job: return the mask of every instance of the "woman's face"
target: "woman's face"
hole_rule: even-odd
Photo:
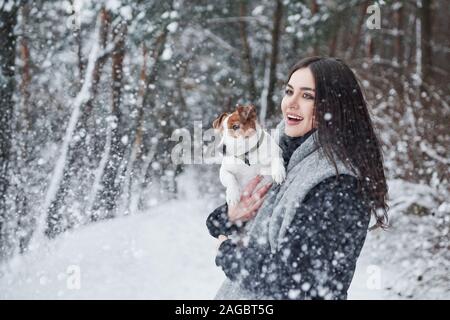
[[[285,89],[285,94],[282,100],[281,105],[282,112],[285,123],[285,134],[292,137],[297,137],[302,136],[309,132],[314,126],[314,121],[313,116],[315,96],[315,83],[313,75],[309,68],[301,68],[293,73]]]

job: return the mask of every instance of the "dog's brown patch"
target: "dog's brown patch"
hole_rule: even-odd
[[[256,109],[254,105],[250,105],[244,106],[239,104],[236,109],[229,118],[227,123],[229,131],[232,136],[237,137],[241,136],[244,137],[249,137],[256,133],[256,128],[257,118]]]
[[[222,113],[218,118],[213,121],[213,128],[222,131],[223,129],[222,124],[227,115],[229,114],[225,112],[226,113]]]

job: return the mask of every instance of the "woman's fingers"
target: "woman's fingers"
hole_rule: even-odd
[[[228,239],[227,236],[223,235],[219,235],[218,238],[219,241],[222,242]]]
[[[250,180],[250,181],[245,187],[242,194],[242,197],[247,197],[251,195],[256,187],[262,179],[262,176],[259,175],[254,178]]]
[[[224,235],[219,235],[218,240],[218,244],[216,246],[216,250],[218,250],[222,242],[228,239],[228,237]]]
[[[243,207],[245,212],[242,216],[247,217],[254,214],[252,213],[259,208],[264,200],[266,194],[272,185],[272,183],[269,183],[262,187],[252,194],[252,196],[243,202]]]
[[[267,184],[260,188],[255,192],[254,191],[259,183],[261,182],[263,176],[256,176],[247,184],[241,197],[240,202],[236,205],[229,207],[228,214],[229,219],[232,223],[239,220],[244,221],[250,220],[255,214],[262,204],[264,200],[266,194],[272,185],[272,183]]]
[[[251,209],[252,204],[247,201],[240,201],[242,202],[237,205],[233,206],[229,208],[228,216],[230,222],[245,221],[248,219],[249,213]]]
[[[235,216],[233,220],[236,221],[247,221],[253,218],[255,214],[255,211],[259,209],[265,198],[261,198],[257,200],[256,201],[248,202],[240,208],[237,215]]]
[[[256,191],[253,196],[257,199],[263,198],[266,194],[272,185],[272,183],[269,183],[267,184]]]
[[[250,219],[254,217],[255,216],[257,211],[261,206],[265,199],[265,196],[267,192],[270,188],[272,184],[273,183],[270,183],[260,188],[259,190],[254,193],[247,203],[245,207],[245,214],[242,216],[246,218],[246,219]]]
[[[263,197],[258,200],[252,205],[251,210],[250,212],[252,217],[256,216],[256,215],[258,211],[265,199],[265,197]]]

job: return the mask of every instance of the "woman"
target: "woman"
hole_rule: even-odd
[[[387,207],[386,203],[387,187],[383,169],[381,148],[373,129],[366,103],[356,77],[349,67],[339,59],[319,57],[310,57],[300,61],[291,68],[281,106],[283,120],[277,128],[282,133],[279,141],[287,171],[286,181],[279,186],[266,185],[255,192],[256,187],[261,180],[260,176],[250,182],[237,205],[229,208],[223,205],[210,214],[207,220],[207,226],[212,236],[220,238],[216,264],[222,268],[227,278],[217,294],[215,299],[346,299],[357,261],[367,233],[371,214],[375,217],[375,227],[384,227],[387,222]],[[253,206],[262,195],[266,197],[260,208]]]

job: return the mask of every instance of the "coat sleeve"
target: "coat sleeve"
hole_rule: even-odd
[[[220,235],[224,235],[228,236],[237,231],[241,229],[246,223],[242,222],[233,223],[229,221],[228,216],[228,205],[225,203],[214,210],[208,217],[206,221],[206,225],[211,236],[216,238]]]
[[[276,299],[345,299],[351,282],[356,265],[356,261],[365,240],[370,217],[368,208],[361,199],[356,188],[356,178],[349,176],[340,176],[339,183],[333,179],[326,179],[310,191],[302,204],[298,207],[294,220],[289,228],[280,250],[273,254],[263,253],[252,247],[240,247],[228,239],[221,244],[216,260],[216,265],[220,266],[228,277],[234,281],[241,278],[243,284],[247,289],[261,292]]]

